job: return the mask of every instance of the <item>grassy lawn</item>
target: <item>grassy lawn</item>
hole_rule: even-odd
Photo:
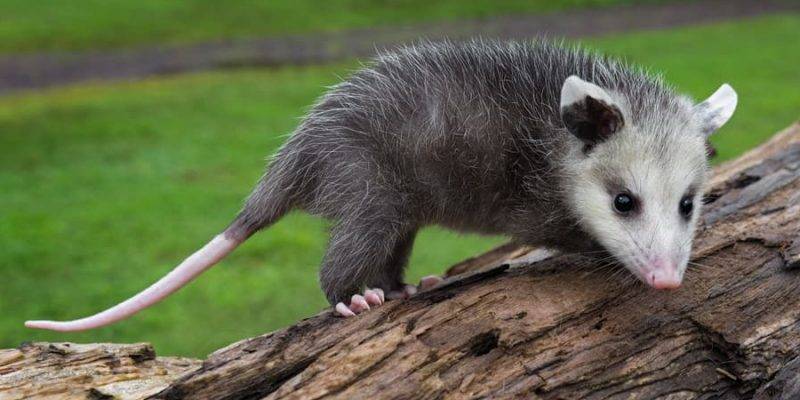
[[[86,333],[61,334],[23,329],[25,318],[78,318],[116,303],[150,284],[228,224],[262,170],[264,157],[276,149],[315,97],[349,70],[349,65],[268,71],[260,70],[196,74],[131,83],[71,88],[0,98],[0,276],[5,284],[0,294],[0,348],[15,346],[24,340],[154,342],[160,354],[200,356],[233,341],[275,329],[314,314],[326,306],[315,277],[326,239],[324,222],[299,213],[291,215],[269,230],[254,237],[219,266],[166,301],[122,323]],[[800,117],[800,77],[795,66],[800,65],[799,16],[788,16],[672,31],[643,33],[588,41],[589,45],[665,72],[670,81],[700,99],[708,95],[723,81],[729,81],[739,92],[741,105],[730,123],[714,139],[723,158],[733,157]],[[425,230],[413,254],[411,278],[440,271],[448,265],[494,246],[500,239],[457,235],[436,229]]]
[[[233,1],[223,2],[211,0],[114,0],[54,1],[2,0],[0,4],[0,53],[46,50],[70,50],[119,47],[153,43],[180,43],[204,40],[319,31],[465,18],[477,18],[496,15],[547,12],[580,7],[599,7],[617,4],[640,2],[662,2],[666,0],[514,0],[498,2],[490,0],[463,1],[455,0],[430,1],[424,0],[365,1],[361,0],[319,1],[315,0]]]

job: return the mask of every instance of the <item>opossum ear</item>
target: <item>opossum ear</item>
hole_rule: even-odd
[[[569,131],[590,147],[609,138],[624,126],[624,121],[622,113],[606,91],[598,86],[585,81],[574,75],[567,78],[562,87],[560,101],[560,109],[562,120]]]
[[[707,137],[712,134],[726,123],[732,116],[736,108],[738,100],[737,94],[733,88],[728,84],[724,84],[707,99],[694,107],[695,114],[699,120],[702,133]]]

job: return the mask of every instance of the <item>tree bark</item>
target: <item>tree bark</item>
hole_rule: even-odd
[[[63,343],[25,343],[16,349],[0,350],[0,399],[27,399],[36,398],[59,399],[105,399],[116,398],[139,399],[158,393],[180,376],[201,366],[202,361],[176,357],[156,357],[153,347],[148,344],[85,344]]]
[[[796,124],[735,161],[716,167],[684,286],[676,291],[653,291],[636,282],[619,267],[602,268],[572,256],[552,255],[544,251],[508,245],[450,268],[446,284],[403,301],[393,301],[352,319],[336,318],[329,310],[285,329],[235,343],[212,354],[198,369],[196,361],[168,359],[148,357],[145,366],[129,355],[123,357],[143,375],[159,366],[169,372],[146,379],[151,391],[116,393],[102,385],[122,375],[95,359],[82,370],[99,369],[103,379],[59,380],[51,385],[65,393],[177,399],[446,398],[628,399],[639,398],[798,399],[800,390],[800,125]],[[50,388],[33,370],[44,371],[60,364],[52,360],[78,356],[47,352],[47,344],[35,344],[38,353],[21,348],[0,353],[0,397]],[[123,345],[115,351],[131,351]]]

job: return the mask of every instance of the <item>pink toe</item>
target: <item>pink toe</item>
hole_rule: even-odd
[[[345,304],[340,302],[340,303],[336,304],[335,309],[336,312],[340,315],[344,317],[346,317],[355,316],[356,314],[348,308]]]
[[[369,305],[363,296],[357,294],[352,296],[351,300],[350,309],[357,314],[370,309]]]
[[[420,281],[419,287],[422,289],[428,289],[436,286],[443,282],[443,278],[434,275],[430,275],[422,278]]]
[[[407,296],[405,292],[401,290],[397,290],[395,291],[391,291],[386,294],[386,298],[391,300],[402,299],[406,298]]]
[[[380,297],[381,303],[385,302],[385,297],[384,292],[382,289],[378,288],[374,289],[373,289],[378,295]]]
[[[417,293],[417,288],[412,285],[405,285],[399,290],[390,291],[390,292],[386,294],[386,298],[391,299],[405,299]]]
[[[375,291],[370,289],[365,291],[364,297],[366,301],[369,305],[377,306],[382,304],[382,301],[379,295]]]

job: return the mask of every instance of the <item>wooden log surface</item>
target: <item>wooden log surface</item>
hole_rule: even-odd
[[[329,310],[285,329],[232,344],[211,354],[199,367],[196,360],[150,357],[138,362],[133,345],[93,345],[50,353],[47,347],[67,344],[32,344],[0,352],[0,398],[14,398],[21,393],[43,394],[50,390],[55,397],[190,399],[442,398],[643,399],[655,398],[676,399],[800,399],[800,124],[796,124],[735,161],[716,167],[685,284],[678,291],[653,291],[636,282],[618,267],[600,268],[587,260],[509,245],[453,267],[444,285],[402,301],[392,301],[353,319],[336,318]],[[133,374],[146,391],[113,391],[108,382],[124,382],[124,374]],[[47,369],[65,365],[79,372],[60,376]],[[115,368],[102,360],[115,359],[127,368]],[[84,367],[78,359],[88,359]]]
[[[159,392],[181,375],[200,367],[202,361],[177,357],[156,357],[153,347],[148,344],[85,344],[63,343],[26,343],[16,349],[0,350],[0,399],[26,399],[37,398],[60,399],[98,399],[121,398],[140,399]]]

